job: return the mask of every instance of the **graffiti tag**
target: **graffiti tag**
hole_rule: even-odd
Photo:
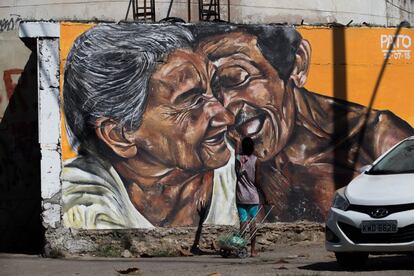
[[[387,35],[383,34],[380,38],[381,49],[385,59],[388,57],[391,59],[405,59],[409,60],[411,57],[411,50],[410,48],[412,44],[412,40],[411,36],[407,35]],[[389,50],[392,46],[392,50],[390,52]]]
[[[22,20],[20,15],[14,14],[10,14],[10,18],[6,18],[0,19],[0,32],[11,31],[17,28],[19,24],[20,21]]]

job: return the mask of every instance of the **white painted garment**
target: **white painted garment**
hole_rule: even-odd
[[[66,162],[65,163],[61,174],[62,184],[63,218],[64,225],[71,228],[92,229],[112,229],[135,228],[153,228],[153,225],[135,208],[130,200],[126,189],[121,179],[116,171],[109,162],[102,159],[96,156],[79,156]]]
[[[154,226],[135,208],[130,200],[126,189],[119,175],[110,163],[97,155],[91,155],[87,157],[79,156],[65,162],[61,176],[62,182],[63,220],[65,227],[84,229],[107,229],[140,228],[153,228]],[[204,224],[233,225],[238,223],[238,216],[235,201],[235,197],[236,177],[234,169],[234,152],[231,148],[231,157],[229,161],[225,166],[215,170],[214,174],[212,199],[209,211]]]
[[[235,151],[229,145],[228,147],[231,152],[231,158],[225,166],[214,170],[214,182],[211,205],[206,219],[204,224],[229,225],[237,225],[239,221],[236,205],[236,184],[237,180],[235,170]]]

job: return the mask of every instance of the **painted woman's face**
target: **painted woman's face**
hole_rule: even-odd
[[[224,137],[228,126],[234,123],[234,116],[214,97],[211,84],[212,77],[215,73],[215,69],[210,61],[198,54],[186,49],[180,49],[171,53],[163,64],[159,66],[153,74],[150,83],[150,88],[148,102],[143,118],[142,124],[134,134],[135,141],[138,146],[138,159],[140,151],[150,155],[155,160],[163,162],[169,167],[173,166],[186,170],[204,170],[217,168],[226,164],[230,157],[230,153],[226,145]]]

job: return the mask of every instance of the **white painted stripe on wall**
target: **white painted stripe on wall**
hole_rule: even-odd
[[[19,37],[22,38],[27,37],[25,38],[48,37],[60,37],[60,27],[59,23],[47,22],[24,22],[19,25]]]

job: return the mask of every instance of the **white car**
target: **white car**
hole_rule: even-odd
[[[347,186],[337,190],[333,203],[328,214],[326,225],[326,250],[335,252],[338,263],[349,268],[355,268],[361,266],[367,261],[369,253],[406,253],[414,251],[414,135],[400,142],[385,153],[372,164],[362,169],[362,173],[351,181]]]

